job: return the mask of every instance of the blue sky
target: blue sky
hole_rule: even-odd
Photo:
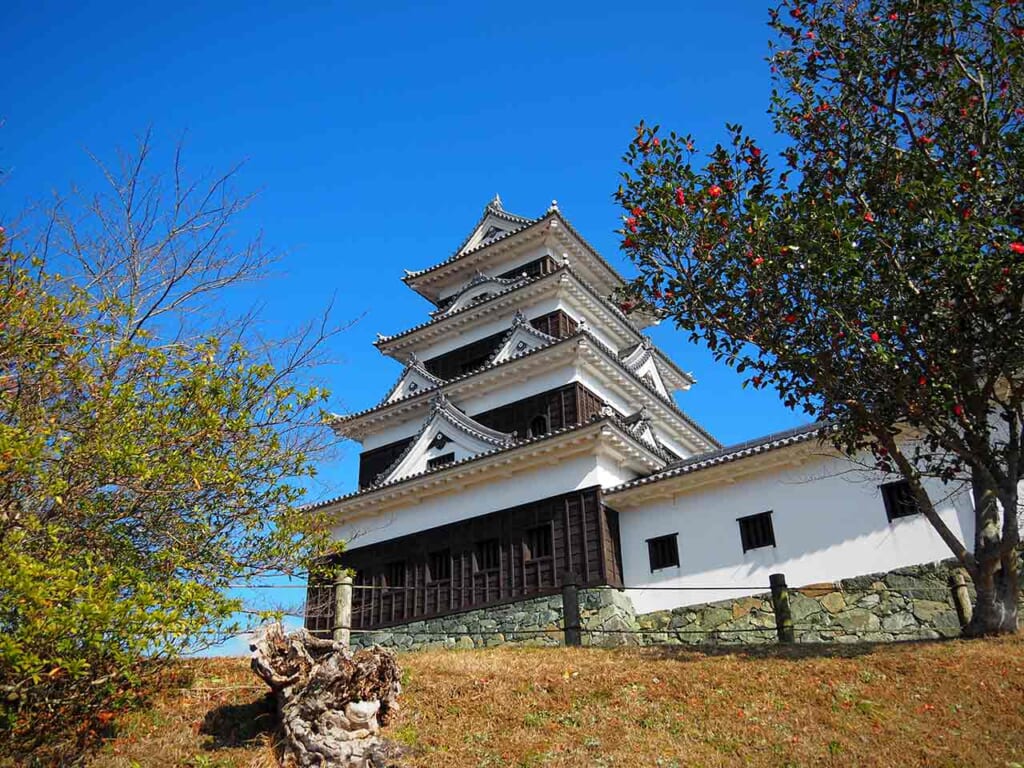
[[[512,212],[540,216],[553,198],[585,237],[627,275],[633,272],[617,249],[618,210],[612,200],[624,152],[639,118],[695,136],[700,150],[724,139],[723,122],[740,122],[770,149],[767,5],[758,2],[674,3],[644,6],[602,2],[570,3],[114,3],[15,1],[6,3],[0,61],[8,81],[0,107],[0,165],[7,179],[0,187],[0,221],[9,220],[30,203],[75,183],[87,189],[99,183],[89,153],[108,159],[152,127],[160,166],[167,167],[174,141],[186,136],[186,164],[197,173],[218,171],[245,160],[237,185],[260,195],[242,223],[285,254],[275,273],[257,292],[267,330],[280,332],[300,324],[334,298],[338,319],[361,318],[331,349],[337,364],[322,372],[335,411],[358,410],[377,402],[402,369],[371,347],[376,332],[393,333],[424,320],[430,306],[401,283],[402,269],[425,267],[450,256],[497,191]],[[650,334],[699,383],[678,402],[723,442],[731,443],[803,422],[771,393],[740,390],[741,378],[666,324]],[[349,445],[323,471],[313,496],[324,497],[354,489],[359,446]],[[249,293],[234,297],[240,312],[253,297]]]

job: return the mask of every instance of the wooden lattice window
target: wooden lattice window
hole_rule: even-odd
[[[500,566],[500,544],[498,539],[489,539],[477,543],[475,553],[476,571],[482,571],[497,570]]]
[[[428,564],[428,582],[433,583],[451,580],[451,553],[449,549],[445,549],[430,553]]]
[[[899,518],[912,516],[920,513],[920,507],[907,480],[902,480],[881,485],[880,488],[889,522]]]
[[[405,561],[397,561],[388,564],[385,569],[384,576],[385,586],[390,589],[397,589],[406,587],[406,565]]]
[[[679,566],[678,541],[678,535],[674,533],[647,540],[649,554],[650,568],[652,572],[665,568]]]
[[[738,518],[743,551],[746,552],[752,549],[776,546],[772,520],[772,511],[768,511],[754,515]]]
[[[525,560],[530,561],[552,556],[553,547],[552,536],[552,528],[550,524],[546,524],[531,528],[526,531],[524,539],[525,549]]]

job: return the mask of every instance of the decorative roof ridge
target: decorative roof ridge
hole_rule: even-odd
[[[588,330],[584,329],[581,333],[585,336],[623,369],[627,372],[639,383],[666,405],[672,409],[698,433],[714,446],[722,446],[707,430],[678,406],[674,399],[661,393],[650,383],[636,374],[636,371],[625,365],[616,351],[606,345]]]
[[[542,219],[523,217],[506,211],[502,206],[500,196],[496,194],[494,198],[486,205],[482,214],[470,231],[469,235],[463,240],[453,254],[444,260],[430,267],[419,270],[404,270],[405,274],[402,279],[407,282],[415,278],[458,260],[460,258],[501,240],[533,224],[538,223]],[[469,242],[490,214],[512,223],[520,225],[519,227],[478,245],[471,249],[464,251]]]
[[[679,416],[701,436],[714,446],[722,446],[703,426],[681,409],[675,401],[659,392],[646,381],[624,365],[616,352],[601,341],[585,327],[581,327],[574,333],[546,346],[524,351],[492,365],[486,364],[446,381],[443,386],[449,386],[486,372],[565,343],[575,339],[585,338],[606,355],[637,382],[659,399],[662,403]],[[341,415],[332,418],[330,423],[341,423],[368,415],[374,411],[395,405],[419,397],[424,397],[427,393],[416,393],[383,405],[378,405],[353,414]]]
[[[540,340],[545,347],[557,342],[558,338],[545,333],[534,327],[526,317],[522,310],[517,310],[513,318],[512,324],[485,363],[476,370],[482,370],[504,361],[495,362],[504,351],[506,346],[518,330],[522,330]],[[510,355],[508,359],[525,354],[532,350],[524,350]]]
[[[684,459],[670,465],[656,473],[615,486],[604,491],[605,496],[688,474],[705,469],[810,440],[817,436],[821,436],[835,428],[831,423],[819,421],[764,436]]]
[[[493,277],[488,275],[477,269],[474,277],[470,280],[457,292],[436,309],[429,313],[432,319],[438,319],[452,311],[450,308],[467,292],[480,285],[487,283],[497,283],[510,288],[531,280],[525,275],[507,278],[497,276]]]
[[[513,291],[531,284],[544,280],[557,273],[566,267],[560,267],[546,275],[521,278],[513,285],[509,285],[482,302],[471,304],[454,311],[449,314],[441,314],[399,333],[391,335],[377,334],[378,338],[373,344],[376,346],[402,338],[424,329],[434,324],[439,323],[472,309],[480,308]]]
[[[615,316],[620,319],[641,344],[646,340],[650,341],[636,325],[609,299],[603,296],[591,285],[565,260],[549,273],[530,278],[523,278],[521,283],[509,286],[482,302],[463,307],[449,314],[439,315],[396,334],[388,335],[377,333],[378,339],[373,343],[377,346],[402,338],[471,309],[482,307],[511,292],[527,285],[541,282],[566,272],[572,275],[582,287]],[[692,383],[693,377],[680,369],[663,354],[658,355],[668,363],[681,378]]]
[[[511,450],[542,442],[603,423],[614,424],[629,439],[652,455],[664,461],[666,457],[652,451],[650,446],[640,441],[621,425],[621,418],[616,416],[600,415],[589,420],[533,437],[524,438],[507,445],[502,446],[432,469],[428,469],[387,482],[373,484],[355,491],[322,501],[301,506],[302,511],[313,511],[380,490],[393,487],[432,474],[444,472]]]
[[[380,478],[389,476],[405,460],[421,438],[431,427],[437,418],[441,418],[457,429],[483,442],[498,446],[509,445],[515,441],[515,435],[497,431],[478,423],[454,405],[444,393],[439,393],[431,400],[431,410],[418,431],[410,440],[398,457],[385,469],[374,477],[374,485],[377,485]]]
[[[415,352],[412,352],[409,359],[398,378],[387,393],[376,406],[374,406],[369,410],[386,405],[388,400],[397,390],[410,371],[414,370],[425,378],[432,382],[436,386],[442,386],[446,381],[432,374],[423,364],[419,359]],[[398,400],[402,400],[413,395],[406,395]]]
[[[453,263],[464,257],[475,253],[510,236],[555,218],[561,222],[575,239],[607,270],[618,278],[622,279],[618,272],[579,232],[565,217],[553,200],[553,205],[549,207],[543,216],[531,220],[523,217],[514,217],[523,221],[523,226],[502,235],[463,252],[462,250],[471,238],[472,234],[463,243],[450,257],[429,267],[419,270],[405,270],[406,274],[401,278],[407,283],[421,276],[440,269]],[[487,213],[485,208],[485,213],[473,228],[473,234],[486,217]],[[513,216],[501,210],[505,216]]]

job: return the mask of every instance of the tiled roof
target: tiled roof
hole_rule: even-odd
[[[627,425],[622,424],[622,419],[616,416],[603,415],[585,422],[549,432],[539,436],[521,439],[508,445],[501,446],[434,469],[428,469],[387,482],[376,483],[353,492],[304,506],[303,511],[313,511],[328,506],[353,499],[382,489],[389,488],[432,474],[442,473],[500,453],[545,441],[604,422],[617,425],[621,432],[641,448],[664,461],[669,460],[665,454],[635,437]]]
[[[735,461],[813,439],[829,428],[828,422],[816,422],[810,424],[779,432],[681,460],[656,473],[608,489],[603,493],[606,496],[696,472],[701,470]]]
[[[534,219],[528,219],[511,215],[501,210],[501,214],[522,225],[495,238],[482,243],[466,251],[462,251],[469,238],[448,258],[443,261],[431,266],[420,270],[406,270],[406,274],[402,280],[408,283],[421,276],[438,270],[506,238],[555,218],[559,220],[566,228],[602,266],[618,278],[622,279],[617,270],[587,241],[580,234],[562,214],[556,207],[552,207],[541,217]],[[487,209],[484,214],[474,227],[474,232],[488,215]]]
[[[720,445],[716,439],[701,425],[681,409],[673,399],[664,395],[647,381],[640,377],[623,363],[617,352],[603,343],[587,330],[580,330],[575,333],[546,346],[524,351],[494,365],[489,363],[445,382],[444,386],[476,376],[490,369],[495,369],[549,348],[583,336],[597,348],[603,351],[620,368],[677,414],[691,427],[712,445]],[[415,393],[386,404],[374,406],[356,413],[336,416],[330,421],[338,423],[362,417],[378,410],[419,397],[425,397],[429,392]]]
[[[403,280],[407,282],[451,263],[466,255],[482,249],[532,225],[538,223],[542,219],[533,219],[512,214],[504,210],[501,204],[500,197],[497,196],[486,206],[483,213],[471,230],[469,234],[450,257],[430,267],[419,270],[407,270]],[[487,240],[464,252],[463,250],[482,223],[491,215],[502,219],[517,226],[513,229],[491,239]]]

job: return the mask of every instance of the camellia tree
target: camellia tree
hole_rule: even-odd
[[[251,318],[225,321],[217,305],[233,285],[259,276],[269,259],[258,243],[238,242],[231,228],[247,201],[229,194],[230,174],[204,185],[186,182],[177,164],[170,179],[149,177],[147,143],[120,168],[107,174],[110,189],[95,198],[63,202],[37,227],[23,226],[20,252],[0,231],[0,733],[0,754],[39,764],[70,764],[112,723],[118,711],[143,697],[163,661],[236,632],[239,601],[225,592],[228,585],[303,567],[324,552],[324,522],[299,507],[302,487],[328,437],[321,425],[322,390],[307,381],[328,333],[319,322],[299,337],[275,345],[257,336]]]
[[[640,272],[623,299],[627,309],[640,304],[674,320],[759,388],[775,387],[786,404],[830,424],[825,435],[842,451],[907,480],[920,509],[973,579],[978,592],[968,633],[991,634],[1018,630],[1019,483],[1024,475],[1024,173],[1024,7],[1013,0],[918,0],[827,2],[788,0],[769,14],[776,37],[769,60],[775,85],[769,110],[783,148],[774,164],[755,139],[728,125],[730,141],[701,156],[692,138],[640,125],[624,159],[628,167],[616,198],[624,207],[623,247]],[[972,488],[975,522],[974,541],[964,541],[940,518],[926,488],[930,477]]]

